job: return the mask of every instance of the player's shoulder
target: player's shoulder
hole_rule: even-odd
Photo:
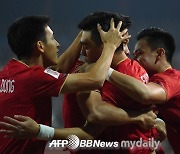
[[[180,79],[180,71],[175,69],[169,69],[164,72],[160,72],[153,75],[152,78],[162,78],[171,80]]]
[[[125,70],[129,72],[138,73],[144,73],[142,74],[146,73],[145,69],[136,61],[132,59],[128,58],[126,59],[122,62],[117,65],[117,70]]]

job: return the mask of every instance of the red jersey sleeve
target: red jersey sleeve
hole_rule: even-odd
[[[170,80],[163,75],[159,74],[158,74],[156,75],[155,75],[150,78],[150,82],[152,82],[158,84],[162,86],[166,92],[168,99],[171,99],[173,96],[175,91],[177,91],[171,86],[173,85],[172,80]]]
[[[178,153],[180,149],[180,120],[179,122],[180,116],[180,81],[180,71],[173,69],[169,69],[164,72],[163,72],[156,74],[150,78],[150,81],[158,84],[162,86],[165,90],[167,94],[168,98],[167,102],[163,104],[158,105],[159,113],[160,117],[165,121],[168,134],[167,135],[169,141],[175,153]]]
[[[33,92],[35,92],[34,96],[58,96],[58,95],[60,91],[63,86],[64,83],[67,76],[66,74],[60,73],[51,69],[48,68],[46,69],[39,67],[34,67],[31,71],[31,77],[28,85],[31,86],[28,88],[32,89]]]

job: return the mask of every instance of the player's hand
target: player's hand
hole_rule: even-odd
[[[38,133],[39,133],[39,129],[40,129],[38,124],[32,119],[30,117],[18,115],[15,115],[14,118],[13,118],[6,116],[3,118],[8,122],[0,122],[0,127],[4,129],[2,129],[1,128],[0,133],[2,133],[6,136],[3,136],[9,138],[13,137],[22,139],[29,138],[37,137]]]
[[[156,117],[157,118],[156,114],[152,111],[148,111],[147,113],[144,113],[140,115],[137,117],[139,120],[139,121],[138,125],[142,128],[147,130],[152,128],[153,126],[154,128],[155,122]]]
[[[157,136],[156,140],[162,141],[166,139],[167,135],[166,126],[164,121],[159,119],[158,117],[155,122],[154,128],[155,127],[156,128],[158,133],[158,138]]]
[[[86,68],[88,67],[88,63],[85,63],[81,65],[77,67],[77,68],[75,72],[78,73],[82,73],[86,72]]]
[[[96,63],[87,64],[89,63],[84,63],[84,64],[78,67],[77,66],[76,72],[81,73],[88,72],[95,64]]]
[[[103,31],[100,24],[97,25],[97,28],[99,32],[101,39],[104,45],[106,44],[111,45],[112,45],[116,48],[118,48],[123,41],[127,40],[132,36],[128,35],[127,31],[129,30],[125,29],[121,32],[120,33],[120,29],[122,25],[122,21],[119,22],[116,28],[115,29],[114,23],[114,19],[112,18],[110,22],[110,27],[108,31],[108,32]]]

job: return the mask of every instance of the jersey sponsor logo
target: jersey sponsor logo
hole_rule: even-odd
[[[149,77],[147,73],[146,73],[140,77],[143,83],[146,83],[144,84],[148,83],[149,79]]]
[[[48,68],[44,70],[45,73],[50,75],[57,79],[58,79],[58,78],[60,74],[60,73],[51,69]]]
[[[16,81],[7,79],[2,79],[1,82],[0,89],[0,93],[13,93],[15,88],[14,86],[14,82]]]

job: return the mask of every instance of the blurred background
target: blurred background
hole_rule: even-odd
[[[8,45],[6,36],[9,25],[17,18],[28,15],[47,15],[51,17],[51,21],[50,25],[54,32],[57,40],[61,43],[60,54],[68,47],[78,33],[79,31],[77,25],[82,18],[87,15],[95,11],[110,11],[119,13],[130,16],[132,21],[132,26],[129,32],[132,36],[129,45],[131,51],[133,51],[135,43],[135,36],[141,29],[149,27],[158,27],[162,28],[171,33],[174,37],[176,41],[176,50],[173,61],[173,68],[180,69],[180,29],[180,16],[179,12],[180,8],[180,1],[176,0],[149,0],[151,1],[143,0],[102,0],[63,0],[0,0],[0,69],[6,64],[8,60],[14,56],[10,49]],[[62,96],[58,98],[53,98],[53,126],[58,127],[63,127],[62,116],[61,114]],[[167,154],[171,153],[171,148],[166,140],[162,144]],[[55,153],[51,151],[53,150],[47,148],[46,153]],[[68,153],[66,152],[56,152],[59,153]]]

